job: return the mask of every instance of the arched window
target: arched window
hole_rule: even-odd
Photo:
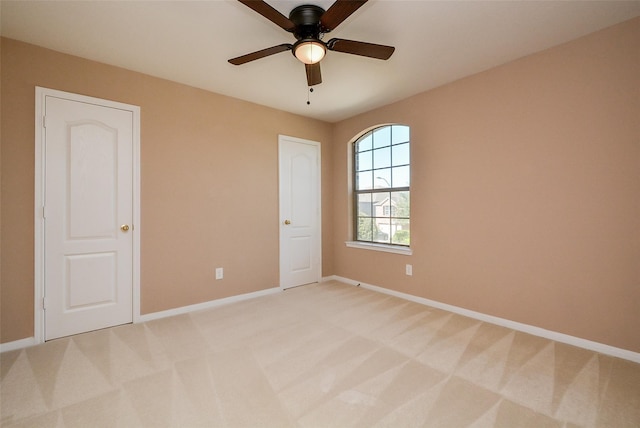
[[[405,246],[410,246],[410,127],[403,125],[389,125],[372,129],[353,142],[353,155],[354,211],[354,241]]]

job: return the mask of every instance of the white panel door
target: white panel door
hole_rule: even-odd
[[[280,244],[280,286],[284,289],[319,281],[321,277],[320,175],[320,147],[319,143],[284,136],[280,136],[279,141]]]
[[[133,314],[133,240],[131,231],[133,216],[133,112],[125,110],[46,95],[44,106],[45,114],[44,146],[45,154],[44,194],[44,256],[45,340],[132,322]]]

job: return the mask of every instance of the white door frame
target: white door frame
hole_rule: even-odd
[[[42,87],[35,87],[35,192],[34,215],[34,331],[34,338],[35,344],[44,343],[44,308],[43,303],[45,280],[44,273],[44,197],[46,172],[45,171],[45,141],[44,124],[45,100],[47,96],[59,98],[129,111],[133,114],[133,204],[133,252],[132,269],[133,291],[133,323],[140,322],[140,172],[140,107],[132,105],[75,94]]]
[[[316,147],[317,151],[318,173],[317,184],[318,188],[317,197],[317,205],[318,209],[317,222],[318,222],[316,230],[317,235],[316,237],[318,256],[318,272],[317,283],[321,282],[322,278],[322,207],[321,203],[322,199],[322,178],[321,145],[319,142],[283,135],[279,135],[278,138],[278,170],[280,173],[281,151],[281,143],[285,140],[297,143],[310,145]],[[279,285],[281,289],[285,289],[282,277],[283,272],[282,259],[282,243],[284,222],[281,201],[279,200],[279,271]],[[278,180],[279,184],[278,189],[279,199],[281,190],[281,179],[280,176]]]

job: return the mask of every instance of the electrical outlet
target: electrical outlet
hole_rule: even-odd
[[[215,272],[215,276],[216,280],[224,279],[223,278],[223,269],[221,266],[220,268],[216,268]]]
[[[412,265],[410,264],[406,264],[405,271],[406,275],[408,276],[412,276]]]

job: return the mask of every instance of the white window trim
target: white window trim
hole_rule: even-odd
[[[412,255],[412,250],[410,247],[406,247],[394,245],[390,245],[378,243],[372,243],[360,241],[346,241],[345,244],[347,247],[368,250],[378,251],[399,254],[408,256]]]

